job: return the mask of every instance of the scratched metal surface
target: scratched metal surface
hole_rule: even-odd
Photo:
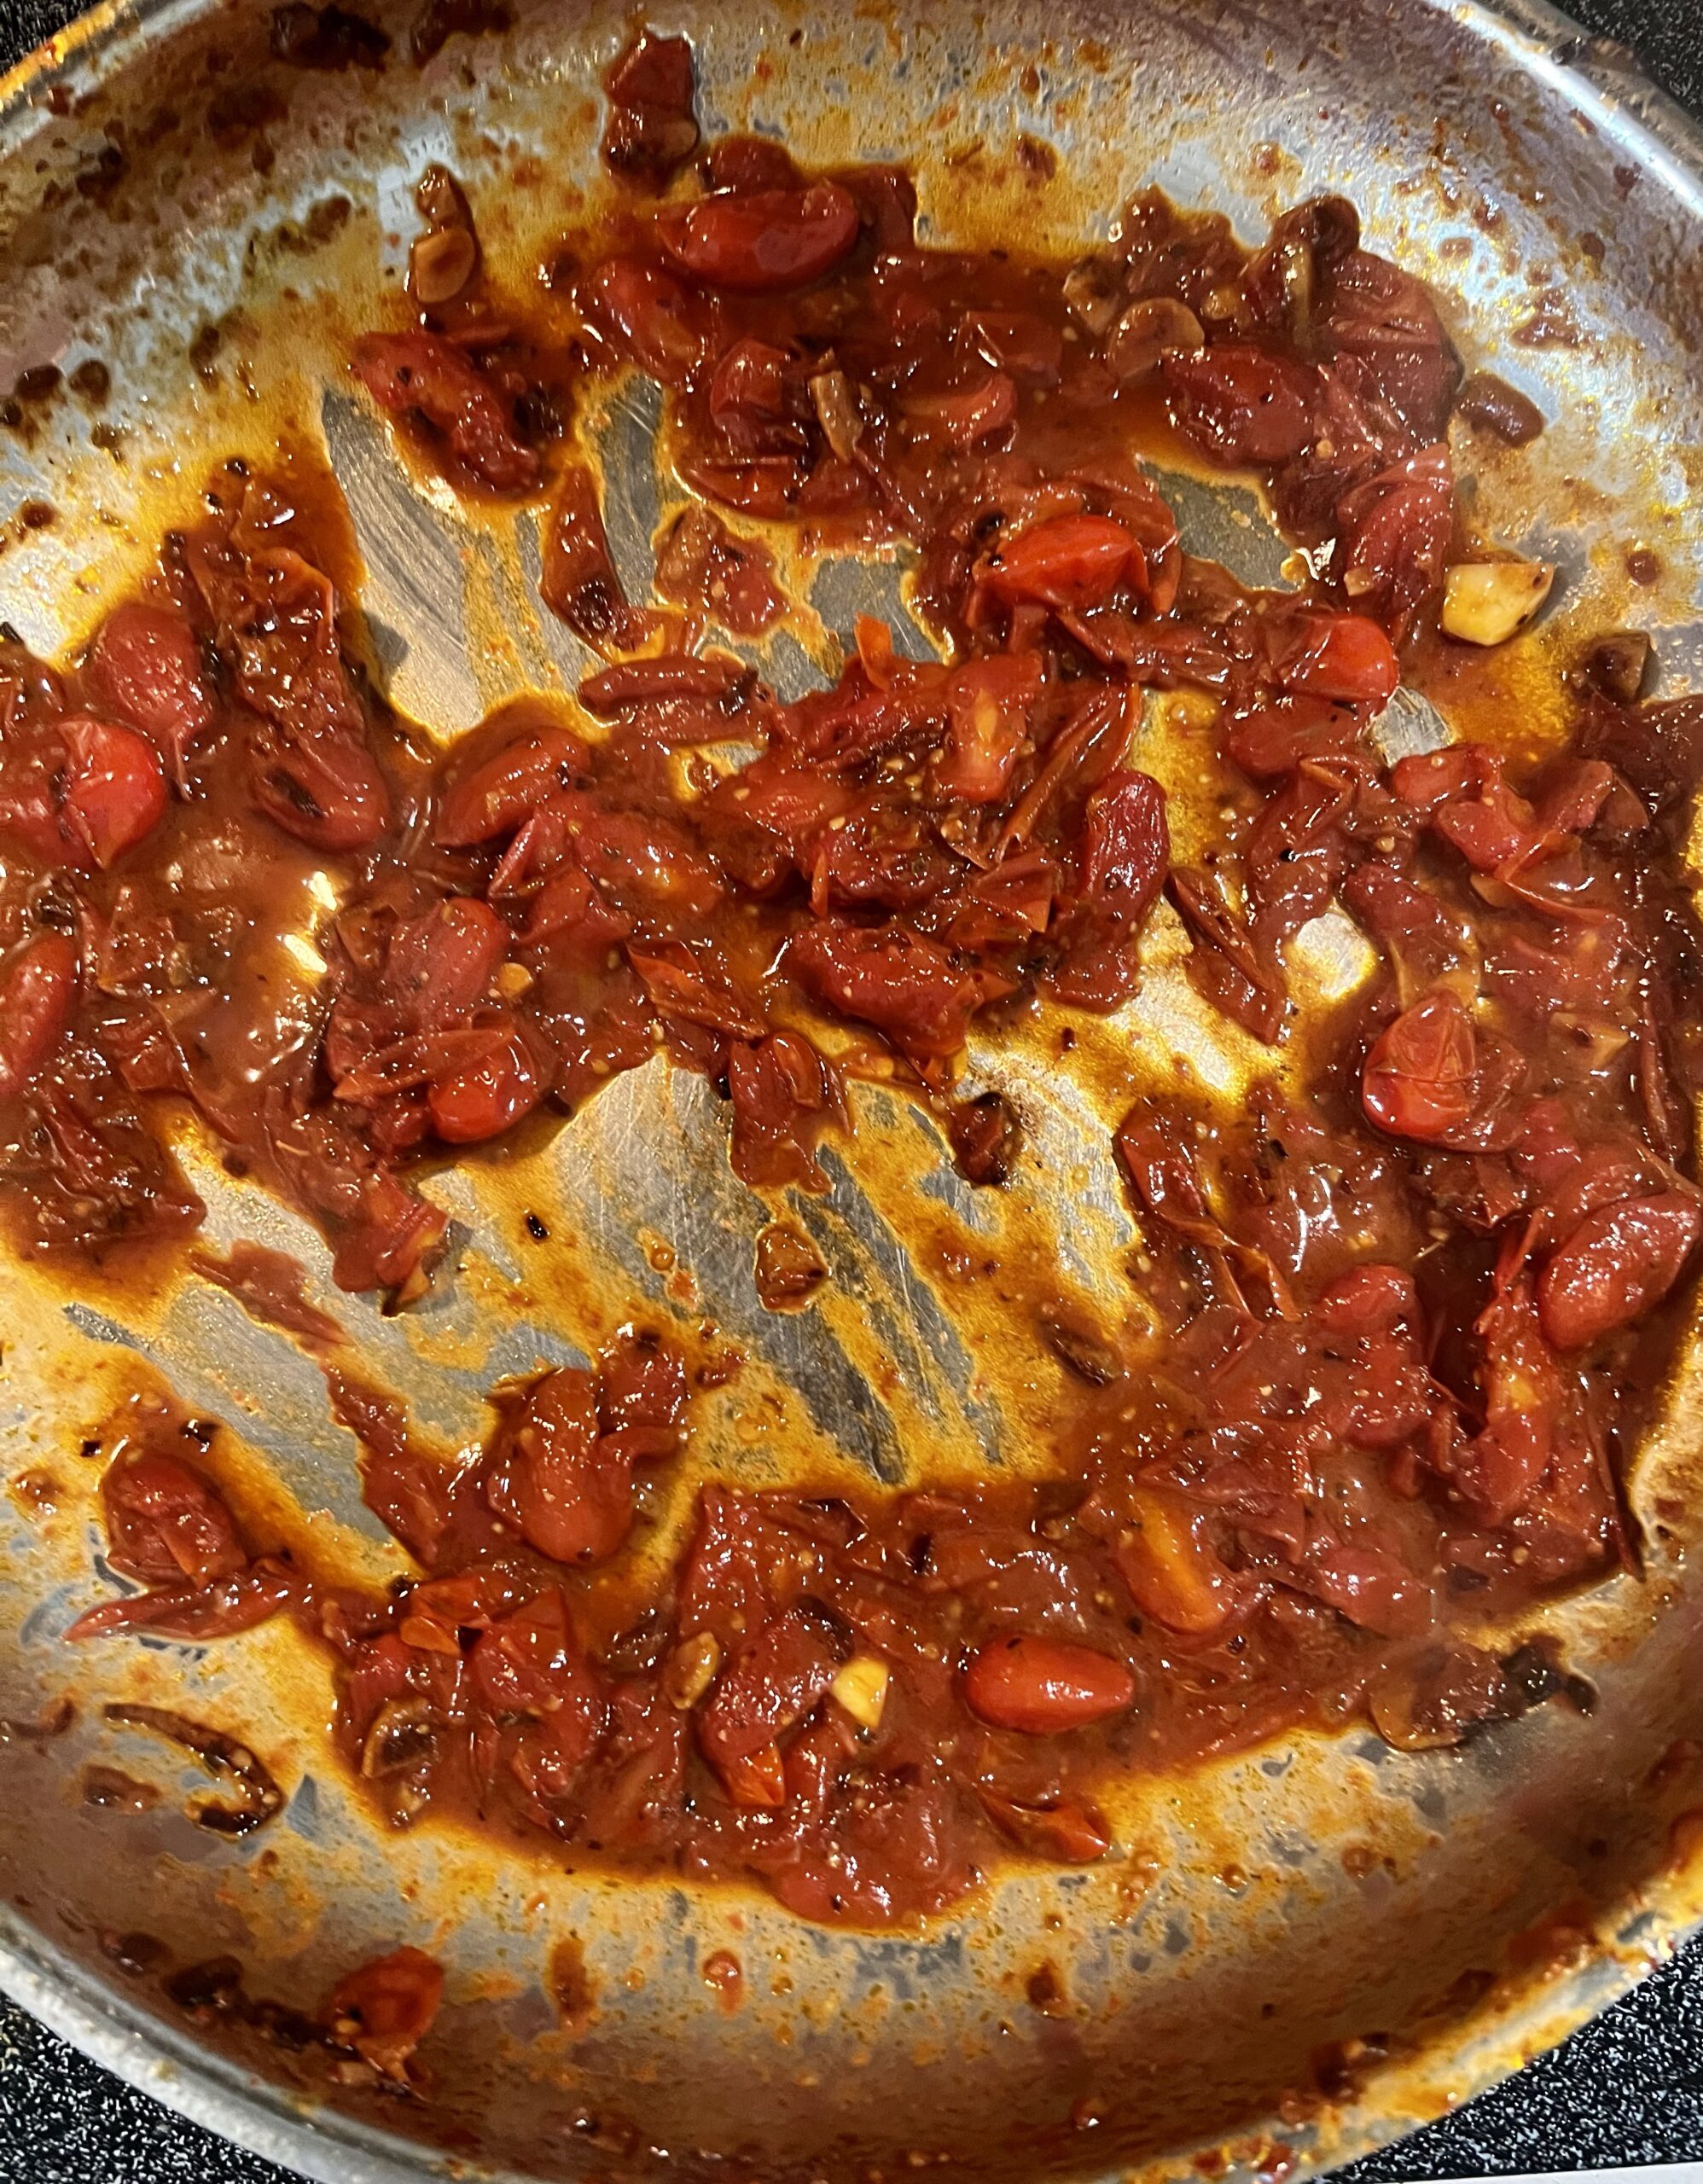
[[[46,1536],[3,1512],[0,1693],[15,1716],[67,1684],[168,1702],[243,1728],[291,1792],[285,1820],[246,1847],[215,1843],[172,1809],[115,1826],[74,1800],[83,1762],[128,1756],[109,1728],[0,1753],[6,1985],[113,2066],[230,2135],[339,2184],[437,2171],[857,2173],[917,2159],[967,2174],[1103,2173],[1227,2142],[1245,2168],[1283,2146],[1314,2164],[1387,2136],[1595,2009],[1693,1917],[1693,1881],[1666,1854],[1670,1811],[1639,1786],[1677,1737],[1703,1733],[1686,1523],[1657,1553],[1652,1578],[1551,1616],[1604,1692],[1593,1722],[1546,1711],[1458,1756],[1398,1757],[1364,1738],[1296,1744],[1213,1769],[1187,1795],[1138,1785],[1116,1817],[1133,1864],[1003,1885],[966,1920],[879,1942],[802,1929],[762,1900],[605,1883],[434,1833],[381,1839],[325,1764],[323,1672],[277,1629],[201,1655],[107,1647],[68,1667],[54,1636],[94,1594],[84,1482]],[[212,51],[239,73],[259,17],[182,0],[137,33],[122,15],[62,64],[97,99],[62,126],[19,90],[0,126],[0,374],[99,348],[149,400],[126,411],[129,462],[117,474],[73,411],[0,462],[0,516],[36,493],[103,516],[99,534],[66,523],[0,557],[0,607],[43,645],[71,640],[195,476],[185,456],[287,429],[322,434],[361,533],[374,650],[399,703],[451,733],[512,688],[574,680],[577,648],[531,605],[537,531],[467,519],[407,478],[334,370],[341,303],[396,255],[386,214],[426,156],[446,151],[473,191],[490,247],[529,248],[513,162],[542,142],[570,177],[588,165],[584,92],[621,33],[614,11],[526,11],[515,32],[369,86],[317,79],[277,130],[269,171],[148,135],[166,102],[192,138]],[[1622,519],[1559,477],[1592,479],[1684,569],[1697,566],[1685,450],[1703,437],[1692,358],[1702,304],[1676,276],[1703,239],[1693,146],[1616,73],[1559,70],[1549,20],[1478,8],[1155,5],[1140,25],[1083,0],[1068,21],[1103,41],[1097,69],[1024,9],[811,24],[805,56],[770,79],[758,115],[828,155],[928,154],[940,85],[956,92],[954,127],[1052,135],[1102,210],[1148,177],[1254,224],[1276,197],[1347,186],[1390,242],[1457,291],[1468,343],[1567,413],[1538,473],[1487,480],[1505,536],[1526,537],[1562,506],[1571,613],[1600,618]],[[491,1378],[588,1349],[604,1296],[708,1312],[753,1350],[761,1401],[729,1403],[702,1426],[694,1453],[706,1468],[766,1479],[806,1448],[880,1480],[1029,1457],[1046,1392],[1005,1386],[913,1251],[920,1212],[985,1223],[927,1123],[895,1095],[871,1090],[825,1203],[795,1206],[835,1272],[830,1298],[804,1318],[764,1315],[751,1287],[751,1237],[769,1211],[733,1180],[706,1089],[656,1066],[618,1082],[525,1169],[434,1183],[460,1224],[463,1276],[406,1320],[341,1305],[381,1374],[451,1446],[476,1432]],[[354,1492],[352,1451],[303,1360],[206,1290],[179,1287],[148,1309],[61,1295],[9,1269],[4,1468],[59,1458],[140,1356],[232,1429],[367,1567],[398,1566]],[[259,1991],[309,2006],[348,1962],[410,1937],[445,1955],[450,1999],[429,2052],[439,2098],[413,2111],[293,2082],[288,2059],[206,2047],[145,1988],[124,1989],[94,1944],[102,1927],[161,1934],[179,1961],[232,1948]],[[1031,1179],[996,1217],[1008,1239],[1058,1252],[1090,1292],[1106,1289],[1130,1231],[1105,1142],[1106,1083],[1188,1044],[1235,1097],[1238,1061],[1191,1013],[1161,924],[1144,993],[1080,1082],[1017,1048],[976,1057],[1025,1109],[1037,1149]],[[1578,294],[1584,343],[1562,354],[1507,349],[1514,311],[1587,228],[1613,244]],[[656,493],[642,404],[610,417],[616,550],[640,591]],[[753,55],[750,15],[681,6],[668,17],[699,34],[712,113],[737,115]],[[191,1153],[216,1240],[245,1233],[323,1258],[300,1226]],[[1278,2111],[1323,2042],[1387,2037],[1346,2108]],[[198,317],[255,319],[253,384],[191,385],[181,352]],[[1240,509],[1189,494],[1190,542],[1269,577],[1276,550]],[[1563,1906],[1599,1941],[1486,1989],[1474,1976]],[[1639,1492],[1689,1488],[1698,1453],[1688,1385],[1645,1456]],[[542,1980],[549,1945],[577,1937],[598,2001],[588,2024],[558,2024]],[[340,192],[355,212],[323,258],[253,242]],[[873,593],[896,612],[892,566],[822,572],[811,597],[829,628]],[[717,1945],[770,1975],[729,2021],[695,1975]],[[517,1191],[547,1205],[576,1263],[539,1272],[515,1234]],[[1681,584],[1656,602],[1675,678],[1695,660],[1694,603]],[[118,123],[131,170],[105,198],[75,187]],[[820,671],[819,630],[764,664],[783,688]],[[1042,1962],[1061,1975],[1061,2015],[1026,2002]],[[1061,234],[1083,230],[1082,200],[1056,208]],[[44,213],[42,173],[70,186]],[[1012,94],[1026,53],[1040,88]]]

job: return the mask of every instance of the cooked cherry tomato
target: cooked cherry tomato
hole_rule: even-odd
[[[435,2019],[444,1989],[443,1967],[417,1949],[409,1946],[360,1966],[337,1984],[325,2006],[324,2017],[332,2037],[352,2048],[386,2077],[405,2085],[410,2058]]]
[[[1691,1196],[1669,1192],[1603,1205],[1590,1214],[1550,1257],[1539,1276],[1537,1294],[1541,1324],[1546,1339],[1561,1350],[1576,1350],[1642,1317],[1675,1287],[1703,1230],[1703,1215]]]
[[[23,945],[0,974],[0,1103],[15,1098],[27,1087],[52,1056],[76,1012],[80,957],[76,944],[64,935],[49,933]]]
[[[84,667],[85,682],[98,702],[148,735],[181,772],[192,747],[212,726],[215,708],[204,677],[200,648],[189,626],[177,613],[140,602],[127,602],[111,613],[98,632]]]
[[[596,1376],[575,1368],[551,1372],[532,1389],[514,1426],[506,1456],[492,1477],[489,1491],[494,1507],[518,1525],[528,1544],[555,1560],[573,1564],[603,1560],[620,1548],[632,1523],[632,1450],[620,1437],[605,1434],[600,1420]]]
[[[480,1051],[448,1072],[433,1077],[427,1097],[433,1128],[439,1138],[450,1143],[472,1143],[499,1135],[533,1110],[549,1088],[545,1071],[526,1032],[516,1023],[492,1026],[488,1032],[474,1035],[483,1041]]]
[[[449,846],[473,845],[512,832],[553,796],[584,782],[589,777],[589,752],[582,740],[565,728],[524,736],[509,743],[451,784],[439,805],[433,830],[437,840]]]
[[[631,362],[664,386],[683,390],[694,382],[711,351],[715,322],[707,307],[663,268],[641,260],[615,258],[601,264],[584,286],[580,300],[587,317],[620,358]]]
[[[1219,343],[1199,351],[1169,351],[1161,357],[1160,367],[1177,427],[1224,464],[1278,464],[1299,453],[1313,436],[1318,383],[1316,373],[1309,366],[1251,346]]]
[[[807,1601],[776,1618],[744,1647],[724,1669],[697,1715],[697,1735],[706,1755],[724,1774],[760,1756],[805,1719],[824,1695],[850,1648],[850,1638],[818,1605]]]
[[[964,1695],[972,1710],[991,1726],[1033,1735],[1051,1735],[1092,1723],[1127,1710],[1134,1703],[1136,1683],[1125,1663],[1081,1644],[1034,1634],[1019,1634],[989,1640],[973,1656],[963,1674]]]
[[[392,817],[389,790],[377,762],[362,741],[335,728],[311,736],[286,735],[262,724],[250,735],[248,757],[249,780],[256,804],[279,829],[323,851],[337,851],[368,848],[383,834]]]
[[[753,293],[798,288],[819,277],[845,257],[857,238],[860,223],[857,205],[846,191],[830,181],[816,181],[802,189],[765,190],[747,195],[717,195],[663,213],[656,224],[662,247],[684,270],[711,286]]]
[[[413,1028],[432,1030],[468,1013],[484,998],[510,946],[510,932],[503,919],[476,897],[456,897],[398,927],[389,943],[384,973],[384,987],[404,1010]]]
[[[1394,1020],[1380,1034],[1369,1055],[1363,1078],[1363,1101],[1369,1119],[1394,1136],[1438,1142],[1465,1123],[1473,1112],[1479,1055],[1472,1019],[1460,997],[1450,989],[1433,992]]]
[[[1042,669],[1037,655],[997,655],[957,669],[951,680],[948,698],[949,722],[947,744],[933,769],[936,785],[943,793],[975,804],[992,802],[1004,793],[1028,736],[1032,711],[1042,688]]]
[[[1031,526],[1002,546],[989,561],[987,580],[993,591],[1008,601],[1035,601],[1054,607],[1080,611],[1101,603],[1126,582],[1138,590],[1145,590],[1145,564],[1139,544],[1128,531],[1108,519],[1090,514],[1055,516]]]
[[[788,959],[796,975],[830,1008],[874,1024],[907,1052],[920,1058],[945,1057],[962,1048],[970,1019],[985,996],[978,981],[956,967],[945,950],[897,923],[870,929],[826,920],[805,928],[792,943]]]
[[[1351,704],[1382,706],[1393,695],[1400,679],[1399,664],[1389,640],[1379,625],[1365,616],[1306,610],[1293,613],[1282,626],[1271,648],[1273,671],[1286,691]]]
[[[61,816],[63,826],[102,870],[109,867],[146,839],[165,815],[168,796],[164,772],[154,745],[136,731],[81,715],[61,720],[57,729],[68,758]]]
[[[442,337],[421,332],[367,335],[356,343],[352,367],[376,402],[391,415],[400,417],[418,415],[442,437],[450,454],[475,481],[502,492],[527,491],[538,485],[541,473],[538,456],[515,434],[512,407],[461,349]]]
[[[250,1562],[229,1508],[213,1488],[187,1464],[174,1456],[146,1449],[115,1459],[102,1478],[102,1495],[113,1567],[148,1585],[206,1587],[243,1571]]]

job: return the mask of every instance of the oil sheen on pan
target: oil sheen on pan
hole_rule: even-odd
[[[288,1824],[298,1775],[359,1807],[378,1836],[622,1894],[663,1885],[863,1937],[974,1934],[1013,1879],[1113,1873],[1136,1918],[1155,1870],[1143,1800],[1188,1804],[1232,1758],[1349,1740],[1383,1755],[1491,1749],[1538,1707],[1590,1720],[1598,1699],[1544,1612],[1644,1577],[1653,1543],[1629,1478],[1681,1354],[1703,1220],[1694,1139],[1703,975],[1687,859],[1703,702],[1664,687],[1630,614],[1551,634],[1556,566],[1492,530],[1493,485],[1555,421],[1506,379],[1468,366],[1427,284],[1364,243],[1346,198],[1290,204],[1257,241],[1145,189],[1096,247],[940,243],[904,164],[808,165],[776,137],[710,125],[686,38],[636,29],[602,79],[600,189],[562,209],[523,279],[448,159],[423,160],[328,404],[211,456],[68,653],[44,658],[8,624],[0,654],[0,1205],[9,1253],[61,1306],[145,1332],[196,1294],[279,1346],[335,1454],[304,1473],[272,1455],[255,1404],[177,1385],[142,1336],[73,1402],[76,1440],[12,1482],[50,1517],[70,1464],[92,1523],[54,1626],[104,1737],[81,1792],[102,1815],[155,1812],[244,1850]],[[138,1927],[102,1945],[195,2021],[289,2051],[306,2082],[374,2099],[391,2126],[434,2137],[447,2030],[509,1996],[447,1975],[441,1901],[285,2003],[235,1951],[187,1962]],[[501,639],[471,632],[464,718],[433,718],[364,597],[355,445],[431,508],[515,526],[536,623],[573,677],[495,674]],[[298,7],[272,19],[288,67],[345,73],[382,57],[362,17]],[[1270,514],[1270,566],[1209,555],[1183,518],[1214,485]],[[263,1734],[210,1664],[262,1642],[288,1656],[298,1705]],[[530,1966],[570,2042],[596,2014],[578,1942],[538,1931]],[[603,1130],[630,1189],[552,1190],[557,1143]],[[1024,2007],[1062,2024],[1073,2010],[1064,1953],[1030,1966]],[[724,1949],[701,1966],[717,2009],[737,2013],[753,1968]],[[656,491],[634,499],[613,467],[635,431],[654,442]],[[1314,2097],[1352,2089],[1354,2044],[1316,2063]],[[483,1395],[472,1432],[443,1407],[446,1372]],[[46,1713],[8,1734],[44,1747],[70,1725]],[[1663,573],[1629,536],[1629,592]],[[682,1236],[722,1265],[709,1297]],[[1049,2127],[1092,2127],[1082,2092]]]

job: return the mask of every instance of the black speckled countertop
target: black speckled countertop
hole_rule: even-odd
[[[1374,2183],[1703,2159],[1703,1942],[1654,1975],[1602,2018],[1498,2088],[1441,2122],[1341,2172],[1332,2184]],[[26,2015],[0,1999],[0,2184],[290,2184],[284,2173],[183,2121],[69,2049]],[[1590,29],[1634,47],[1651,77],[1694,111],[1703,114],[1703,0],[1571,0],[1568,12]],[[8,66],[79,11],[62,0],[0,0],[0,63]]]

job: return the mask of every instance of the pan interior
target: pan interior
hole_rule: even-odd
[[[88,1435],[150,1373],[216,1418],[370,1571],[403,1567],[359,1503],[352,1448],[300,1353],[193,1280],[141,1297],[9,1264],[0,1427],[11,1495],[0,1503],[0,1849],[12,1985],[102,2053],[231,2133],[315,2174],[693,2172],[859,2178],[924,2164],[979,2175],[1100,2174],[1214,2148],[1248,2169],[1331,2160],[1473,2088],[1595,2007],[1690,1917],[1683,1814],[1703,1800],[1692,1542],[1699,1438],[1688,1354],[1633,1477],[1651,1568],[1542,1618],[1600,1693],[1590,1716],[1547,1707],[1458,1752],[1397,1755],[1368,1735],[1295,1740],[1132,1789],[1115,1815],[1120,1855],[1087,1872],[1013,1877],[921,1936],[827,1933],[747,1893],[610,1880],[433,1828],[385,1834],[330,1764],[325,1670],[281,1624],[205,1651],[57,1642],[98,1588]],[[1527,386],[1556,421],[1535,452],[1481,466],[1479,525],[1563,566],[1545,672],[1579,634],[1636,619],[1677,689],[1703,674],[1695,598],[1700,299],[1677,276],[1703,243],[1703,195],[1682,154],[1590,81],[1557,66],[1549,21],[1473,7],[1111,5],[867,6],[841,15],[682,0],[655,23],[694,38],[706,124],[778,132],[807,161],[912,161],[931,237],[1062,249],[1104,235],[1120,203],[1149,181],[1257,233],[1282,206],[1324,189],[1353,196],[1374,243],[1434,283],[1466,356]],[[229,455],[329,465],[350,507],[372,653],[399,708],[452,735],[521,689],[573,690],[589,656],[537,603],[537,518],[467,510],[409,471],[347,386],[343,358],[400,277],[413,179],[438,158],[467,188],[486,253],[518,282],[596,196],[597,78],[630,28],[614,7],[533,7],[415,60],[415,12],[384,16],[391,56],[376,72],[309,75],[271,56],[266,10],[183,4],[96,16],[59,61],[15,80],[0,143],[0,384],[48,362],[68,377],[0,441],[0,611],[41,652],[74,643]],[[987,1362],[997,1336],[933,1277],[921,1243],[944,1214],[999,1251],[1055,1256],[1087,1297],[1110,1290],[1133,1234],[1111,1161],[1107,1107],[1180,1048],[1235,1102],[1247,1065],[1191,1004],[1178,930],[1157,919],[1142,997],[1093,1037],[1069,1078],[1021,1041],[974,1055],[1024,1111],[1036,1158],[997,1211],[961,1183],[931,1123],[891,1090],[865,1089],[826,1199],[792,1205],[835,1275],[820,1309],[779,1318],[756,1298],[752,1241],[773,1211],[735,1180],[707,1087],[660,1062],[616,1081],[545,1146],[433,1180],[458,1228],[457,1276],[408,1316],[338,1304],[380,1376],[449,1447],[475,1436],[495,1378],[584,1356],[634,1306],[714,1321],[753,1367],[694,1437],[703,1470],[769,1484],[799,1447],[886,1484],[1032,1461],[1045,1403]],[[343,1970],[405,1939],[433,1949],[450,1973],[427,2102],[328,2084],[239,2012],[185,2013],[183,1967],[235,1956],[249,1994],[310,2011]],[[177,1800],[124,1817],[81,1802],[83,1769],[128,1757],[105,1703],[176,1705],[253,1744],[290,1797],[279,1823],[239,1844],[197,1829]],[[636,597],[671,483],[654,456],[655,406],[631,386],[580,426],[602,456],[614,554]],[[866,608],[902,624],[898,562],[828,564],[812,578],[817,630],[775,640],[761,665],[783,695],[823,678],[828,632]],[[1283,550],[1247,495],[1174,476],[1188,545],[1276,582]],[[184,1139],[214,1243],[253,1236],[326,1269],[317,1238]],[[743,2002],[730,2016],[701,1967],[719,1949],[743,1965]],[[561,1247],[542,1263],[515,1240],[518,1208],[538,1210]],[[1525,346],[1512,337],[1547,295],[1565,338]],[[89,355],[112,375],[98,407],[67,385]],[[1665,573],[1631,600],[1625,558],[1637,543]],[[1058,169],[1012,156],[1021,136],[1052,145]],[[69,1695],[76,1727],[34,1734]]]

